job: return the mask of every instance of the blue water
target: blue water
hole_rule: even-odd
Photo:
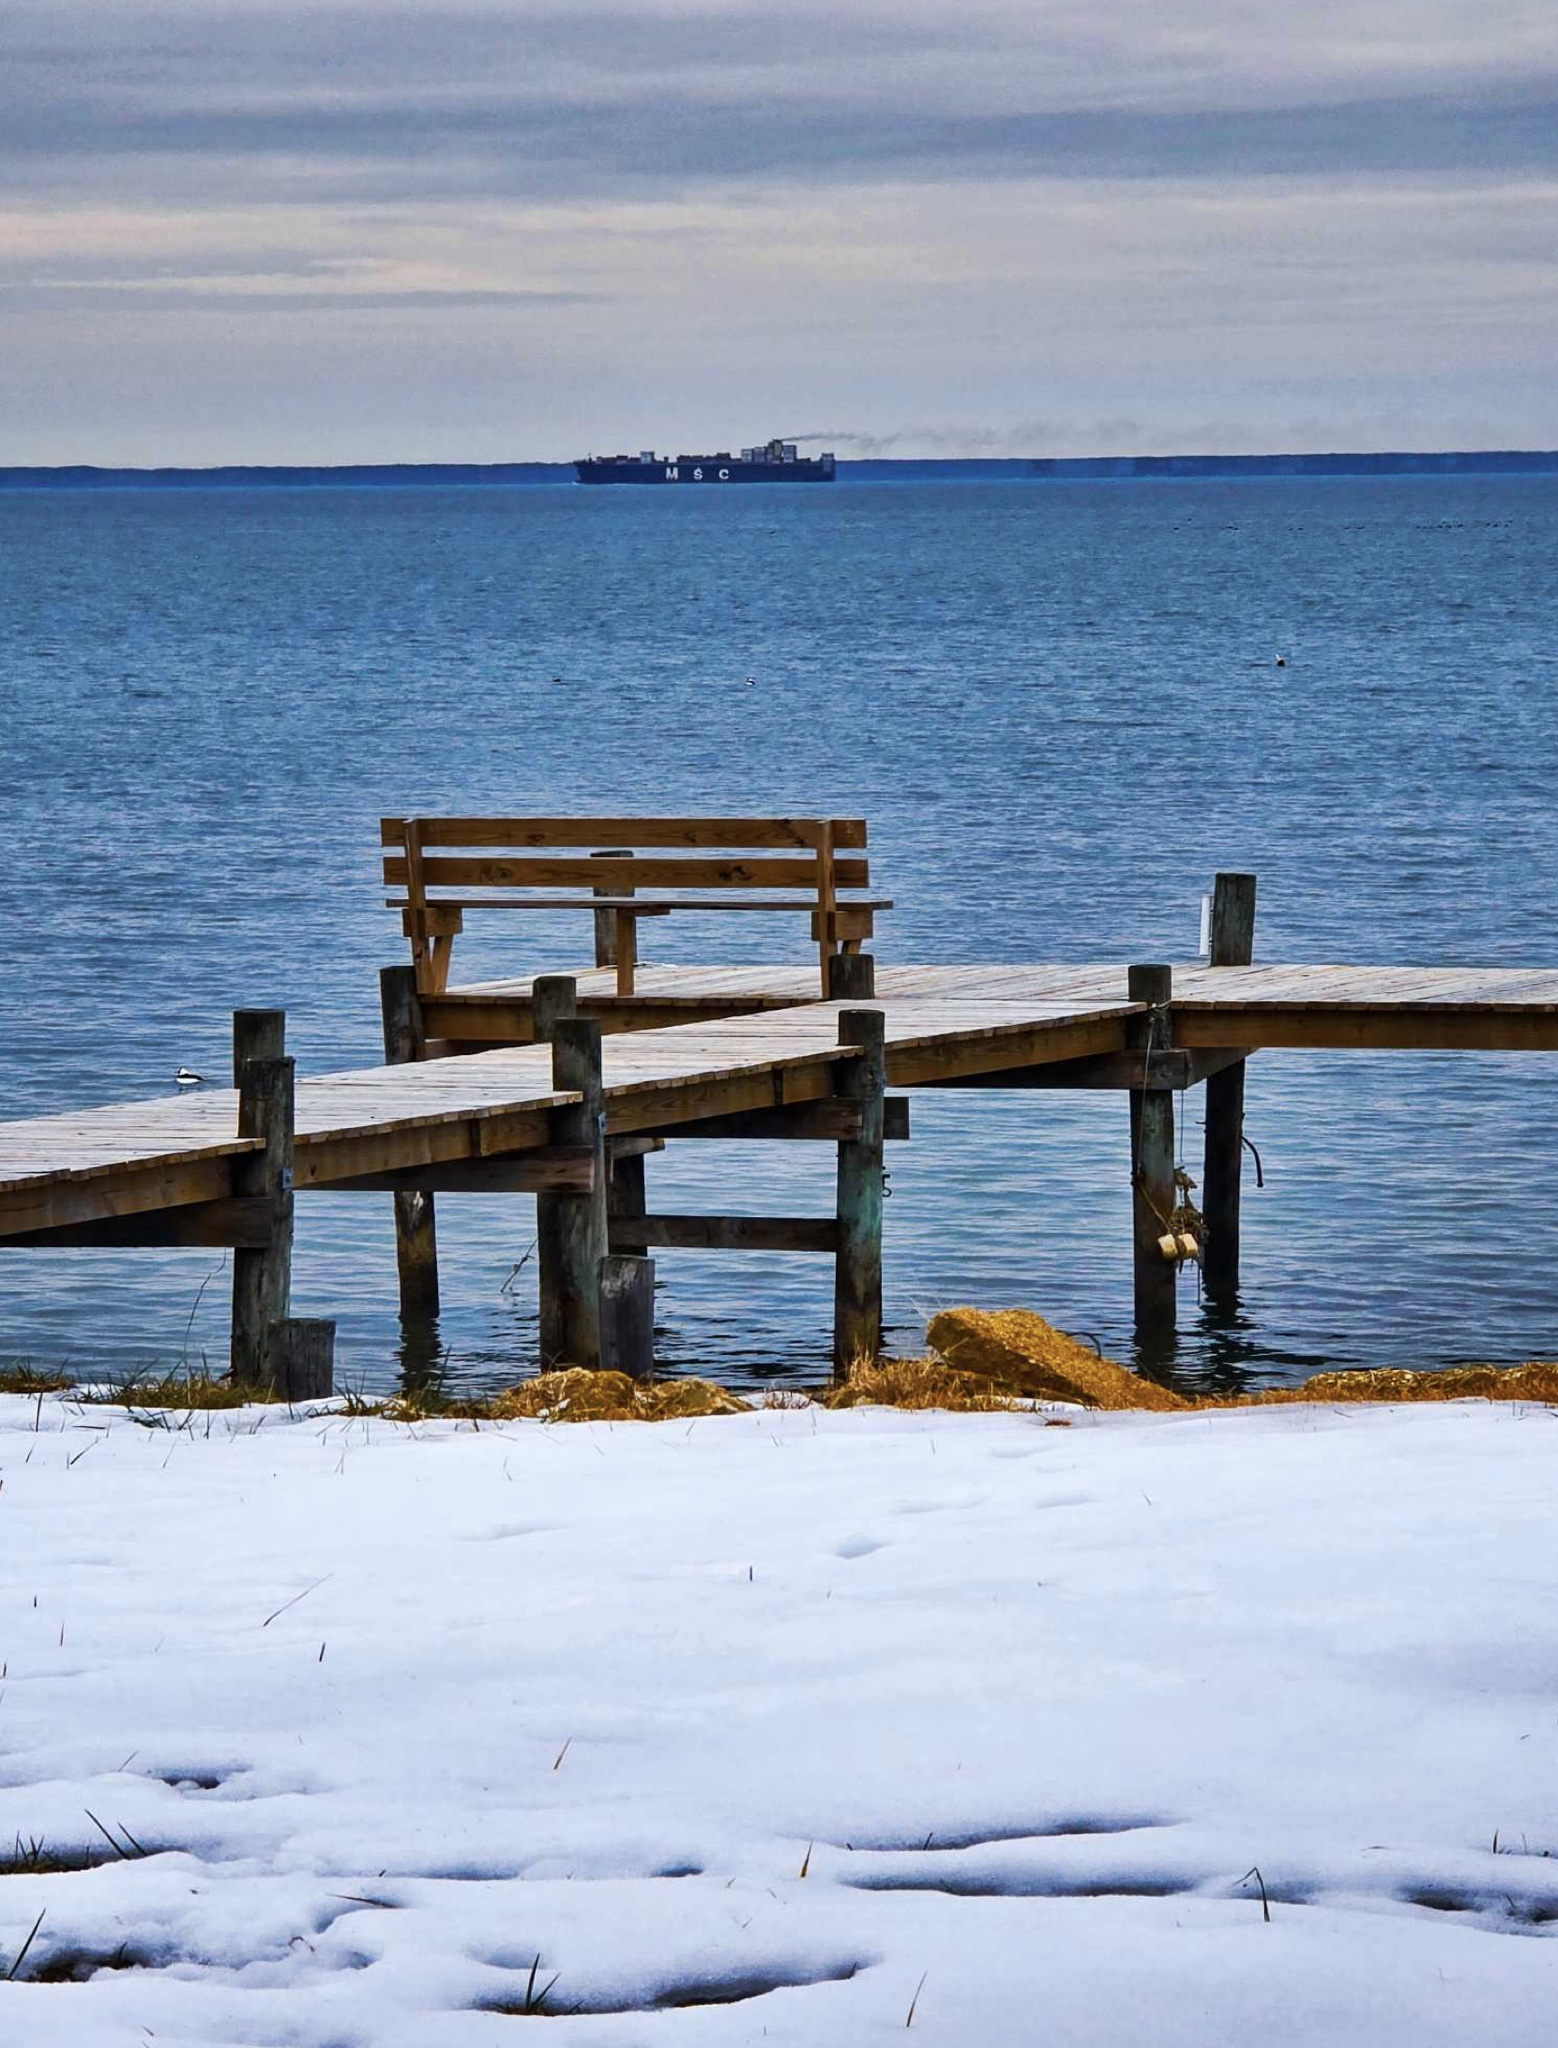
[[[1259,872],[1258,959],[1558,964],[1557,480],[1471,478],[1032,485],[921,483],[713,495],[539,489],[0,493],[0,776],[5,834],[0,1114],[10,1117],[167,1090],[179,1062],[221,1075],[234,1005],[281,1003],[304,1071],[378,1058],[376,969],[402,952],[376,873],[381,810],[859,812],[870,818],[875,877],[896,901],[875,946],[884,961],[1189,958],[1214,868]],[[1268,1183],[1247,1195],[1244,1307],[1232,1327],[1214,1325],[1182,1283],[1183,1365],[1191,1375],[1285,1380],[1323,1363],[1514,1359],[1558,1351],[1557,1063],[1502,1055],[1262,1055],[1249,1070],[1249,1121]],[[943,1303],[1027,1304],[1121,1353],[1130,1345],[1126,1104],[1120,1096],[920,1094],[913,1142],[892,1151],[887,1310],[900,1343]],[[225,1355],[221,1254],[9,1253],[0,1267],[0,1354],[114,1367]],[[661,1351],[670,1366],[765,1379],[813,1375],[826,1355],[832,1293],[826,1261],[662,1254]],[[456,1378],[500,1380],[534,1357],[533,1205],[520,1198],[442,1203],[446,1343]],[[301,1204],[296,1311],[337,1316],[347,1376],[385,1386],[396,1368],[392,1237],[384,1198],[314,1197]],[[654,1205],[829,1210],[827,1147],[689,1147],[650,1163]],[[458,978],[580,965],[588,933],[541,919],[489,921],[459,943]],[[731,920],[681,918],[651,935],[657,958],[719,959]],[[768,957],[803,957],[801,920],[752,923]]]

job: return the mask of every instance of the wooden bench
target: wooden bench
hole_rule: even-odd
[[[590,911],[595,919],[597,964],[615,964],[618,996],[634,995],[638,920],[683,910],[806,913],[819,955],[821,994],[829,995],[829,960],[838,952],[854,953],[873,932],[873,913],[891,904],[862,894],[869,886],[866,824],[861,819],[649,818],[473,818],[398,817],[381,819],[385,885],[404,892],[386,899],[402,916],[421,996],[441,995],[447,988],[453,943],[468,911]]]

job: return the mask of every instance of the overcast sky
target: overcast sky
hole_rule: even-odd
[[[1553,0],[1129,0],[608,1],[566,8],[536,0],[21,0],[0,10],[0,463],[565,459],[591,449],[706,446],[817,432],[841,453],[980,454],[1356,447],[1558,446],[1558,4]]]

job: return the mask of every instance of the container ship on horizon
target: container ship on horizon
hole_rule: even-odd
[[[711,455],[681,455],[661,458],[651,449],[636,454],[581,458],[574,464],[580,484],[665,484],[833,482],[835,475],[835,455],[829,451],[813,458],[800,456],[797,445],[776,439],[761,446],[743,448],[736,456],[725,450]]]

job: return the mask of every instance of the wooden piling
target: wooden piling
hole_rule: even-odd
[[[881,1345],[885,1055],[885,1019],[881,1010],[841,1010],[838,1022],[840,1044],[858,1048],[856,1057],[839,1062],[836,1090],[860,1111],[859,1135],[837,1143],[837,1162],[834,1343],[834,1371],[842,1379],[857,1360],[876,1358]]]
[[[553,1136],[557,1144],[588,1147],[593,1155],[593,1186],[588,1194],[558,1193],[537,1196],[538,1251],[552,1250],[540,1264],[540,1345],[543,1370],[562,1363],[592,1368],[601,1364],[600,1265],[608,1250],[606,1176],[600,1023],[595,1019],[562,1018],[552,1028],[552,1084],[555,1090],[580,1092],[581,1103],[553,1111]]]
[[[600,1367],[647,1379],[653,1372],[654,1262],[645,1256],[609,1253],[600,1260],[599,1275],[600,1321]]]
[[[560,1299],[563,1283],[562,1278],[559,1210],[555,1202],[538,1195],[536,1203],[536,1256],[539,1292],[542,1305],[542,1351],[543,1369],[557,1353],[549,1351],[549,1342],[556,1342],[556,1334],[549,1326],[545,1304]],[[532,984],[532,1032],[535,1043],[551,1043],[557,1024],[577,1015],[577,980],[571,975],[549,975],[535,978]],[[602,914],[597,914],[597,927]]]
[[[438,1313],[440,1304],[434,1195],[429,1191],[398,1191],[393,1195],[400,1316],[403,1324],[426,1326]],[[393,966],[380,971],[381,1006],[386,1064],[394,1065],[415,1062],[425,1058],[425,1036],[422,1007],[413,967]]]
[[[532,984],[532,1032],[535,1043],[551,1042],[555,1025],[560,1021],[577,1016],[577,979],[567,975],[549,975],[535,978]]]
[[[875,997],[874,956],[863,952],[851,954],[840,952],[827,956],[827,998],[831,1000],[869,1000]]]
[[[610,1155],[607,1203],[609,1223],[628,1225],[647,1214],[647,1192],[645,1154],[639,1150],[621,1155]],[[626,1254],[643,1254],[648,1245],[635,1241],[621,1229],[610,1229],[611,1239]]]
[[[1133,1088],[1129,1091],[1133,1214],[1133,1283],[1136,1342],[1148,1356],[1160,1356],[1173,1348],[1177,1303],[1177,1263],[1163,1253],[1158,1241],[1168,1233],[1168,1219],[1175,1207],[1173,1094],[1164,1088]],[[1132,965],[1128,970],[1128,999],[1153,1006],[1140,1022],[1139,1035],[1144,1066],[1149,1056],[1164,1052],[1171,1042],[1172,969],[1167,965]]]
[[[1227,1306],[1237,1298],[1240,1267],[1240,1218],[1246,1062],[1240,1060],[1208,1078],[1205,1097],[1205,1137],[1201,1204],[1207,1231],[1203,1263],[1204,1284],[1209,1300]],[[1211,912],[1209,964],[1214,967],[1250,965],[1253,953],[1257,879],[1253,873],[1218,873],[1215,878]]]
[[[234,1078],[238,1091],[238,1136],[260,1139],[262,1150],[237,1156],[233,1169],[234,1195],[264,1200],[268,1214],[268,1242],[263,1246],[234,1249],[229,1373],[236,1384],[262,1391],[274,1383],[268,1352],[270,1326],[286,1318],[289,1310],[293,1216],[294,1067],[282,1051],[285,1040],[285,1012],[245,1010],[233,1015]]]
[[[336,1326],[334,1320],[287,1317],[272,1324],[269,1333],[269,1358],[272,1383],[277,1393],[290,1402],[327,1398],[333,1394],[333,1367]]]

